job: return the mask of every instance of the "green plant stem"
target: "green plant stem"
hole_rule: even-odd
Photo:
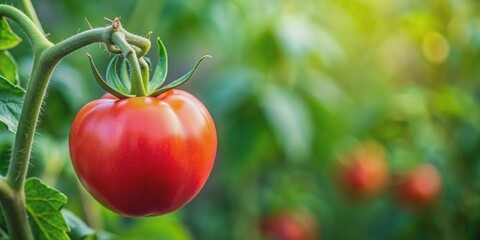
[[[25,198],[24,191],[14,193],[16,194],[11,198],[2,199],[2,204],[5,217],[7,225],[9,231],[10,239],[17,240],[34,240],[28,221],[26,211]]]
[[[4,177],[0,177],[0,200],[2,199],[9,198],[13,198],[14,193],[12,189],[8,183],[8,182]]]
[[[142,78],[142,74],[140,68],[140,67],[136,53],[132,46],[126,41],[125,35],[121,32],[117,32],[112,35],[112,41],[119,47],[123,54],[127,59],[130,66],[131,72],[131,81],[132,85],[131,90],[131,94],[138,96],[145,96],[147,95]]]
[[[21,3],[25,11],[27,16],[31,19],[42,33],[44,33],[43,29],[37,15],[32,3],[30,0],[21,0]]]
[[[42,104],[48,84],[54,69],[60,60],[69,54],[87,45],[98,42],[103,42],[108,45],[113,44],[111,37],[116,31],[113,27],[109,27],[94,29],[80,33],[54,45],[47,40],[40,31],[25,14],[12,7],[4,5],[0,5],[0,15],[8,17],[19,24],[28,35],[34,48],[34,62],[23,105],[9,167],[7,174],[6,179],[0,179],[0,199],[4,208],[5,216],[10,235],[12,239],[28,240],[33,239],[31,230],[27,220],[27,215],[25,207],[24,185],[29,163],[34,136]],[[136,56],[134,51],[132,56]]]
[[[104,28],[94,29],[86,31],[64,40],[56,45],[41,52],[34,55],[34,63],[31,76],[25,97],[24,103],[20,117],[15,142],[7,175],[7,178],[15,191],[21,191],[24,184],[32,147],[36,126],[44,96],[48,85],[49,80],[54,69],[60,60],[64,57],[80,48],[93,43],[102,42],[111,43],[110,36],[114,31],[110,26]]]
[[[48,85],[49,80],[54,69],[60,60],[69,54],[83,47],[93,43],[102,42],[106,44],[113,44],[111,38],[115,31],[110,27],[104,27],[90,30],[83,32],[66,39],[34,56],[34,64],[23,106],[11,159],[7,175],[7,178],[14,190],[20,190],[24,183],[31,151],[32,144],[37,122],[45,92]]]
[[[14,7],[4,4],[0,4],[0,16],[9,18],[10,19],[17,23],[26,34],[30,41],[35,52],[41,51],[43,49],[53,46],[53,44],[45,37],[43,33],[27,15],[26,15],[21,11]]]
[[[145,55],[149,50],[151,46],[151,41],[146,38],[135,35],[126,31],[122,28],[120,26],[120,29],[119,29],[125,36],[126,41],[131,44],[139,48],[141,50],[137,52],[136,53],[137,57],[139,58]]]
[[[48,84],[50,78],[56,64],[50,64],[46,61],[44,61],[43,52],[37,55],[41,56],[34,56],[34,62],[30,79],[27,89],[16,135],[8,172],[6,177],[14,191],[19,192],[23,191],[24,184],[28,167],[36,126],[42,103]]]
[[[110,36],[116,31],[109,27],[98,28],[85,31],[64,40],[50,48],[45,51],[44,55],[44,60],[55,64],[59,62],[63,58],[69,54],[81,48],[93,43],[102,42],[108,45],[114,44],[113,43]]]

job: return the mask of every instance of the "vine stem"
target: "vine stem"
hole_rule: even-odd
[[[8,183],[8,182],[4,177],[0,177],[0,199],[5,199],[12,198],[14,194],[13,190]]]
[[[19,10],[11,6],[0,4],[0,16],[9,18],[18,24],[26,33],[33,46],[34,52],[33,57],[34,61],[22,108],[9,166],[6,177],[0,177],[0,200],[2,204],[10,236],[14,240],[29,240],[34,239],[27,219],[24,186],[29,163],[33,142],[43,100],[52,74],[56,66],[64,57],[77,50],[92,43],[102,42],[109,46],[114,44],[113,38],[119,30],[118,26],[113,25],[108,27],[94,29],[83,32],[66,39],[55,45],[46,39],[41,29],[40,24],[36,24],[30,18]],[[140,53],[147,52],[150,45],[139,37],[129,33],[129,39],[136,48],[140,49]],[[32,18],[36,18],[35,9],[31,6],[26,8]],[[24,5],[30,1],[23,0]],[[133,56],[137,55],[132,51]]]
[[[127,41],[124,32],[117,32],[112,35],[112,41],[119,47],[123,54],[127,59],[130,66],[131,72],[131,80],[132,84],[131,93],[137,96],[145,96],[147,95],[143,80],[142,79],[142,71],[141,71],[137,55],[135,51],[131,45]]]
[[[140,67],[141,74],[143,82],[143,86],[146,92],[150,91],[149,90],[149,81],[150,67],[146,60],[142,57],[138,59]]]
[[[31,1],[29,0],[21,0],[21,3],[27,15],[33,22],[42,33],[43,34],[44,32],[42,27],[35,10]]]
[[[23,191],[20,192],[15,192],[12,198],[2,199],[2,204],[6,222],[9,231],[10,239],[17,240],[34,240],[28,220],[26,212],[25,195]]]
[[[7,174],[7,179],[12,187],[16,191],[21,191],[23,187],[30,157],[33,140],[43,99],[50,79],[54,69],[60,60],[69,54],[87,45],[98,42],[104,42],[111,45],[110,35],[115,31],[110,27],[105,27],[86,31],[66,39],[61,42],[34,55],[34,62],[30,79],[27,89],[17,131],[9,168]]]

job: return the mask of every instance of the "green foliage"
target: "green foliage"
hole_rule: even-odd
[[[67,201],[67,197],[59,191],[48,186],[41,182],[41,180],[37,178],[29,178],[25,184],[25,191],[27,207],[27,211],[29,216],[29,221],[35,235],[36,239],[45,240],[70,239],[67,234],[70,230],[60,210],[61,210]]]
[[[94,239],[96,238],[96,234],[94,230],[92,229],[73,213],[65,209],[64,208],[61,212],[66,222],[70,229],[68,233],[70,239],[75,240],[89,240]]]
[[[286,90],[280,87],[270,85],[265,89],[260,103],[268,121],[269,126],[271,126],[277,140],[285,152],[285,156],[291,160],[295,161],[299,161],[307,159],[312,147],[312,135],[311,135],[313,128],[310,116],[304,102],[297,95]]]
[[[8,51],[0,51],[0,66],[3,66],[0,70],[0,76],[2,76],[6,79],[13,84],[17,84],[18,79],[17,70],[17,66],[15,61]]]
[[[185,240],[192,239],[191,235],[188,231],[182,224],[180,220],[174,216],[164,216],[151,219],[140,219],[131,225],[133,226],[126,231],[122,231],[121,238],[134,240],[135,239],[168,239]]]
[[[14,59],[7,50],[17,46],[21,40],[12,30],[4,17],[0,19],[0,90],[1,94],[0,97],[0,121],[5,124],[10,131],[14,133],[16,132],[22,104],[25,91],[18,85],[18,76],[16,63]]]
[[[2,94],[0,96],[0,121],[4,123],[7,127],[10,132],[16,133],[17,128],[23,102],[23,97],[24,99],[25,92],[22,88],[18,86],[13,84],[1,75],[0,77],[0,90]]]
[[[0,22],[0,50],[7,50],[13,48],[18,45],[21,41],[21,40],[12,30],[4,17],[1,17]]]

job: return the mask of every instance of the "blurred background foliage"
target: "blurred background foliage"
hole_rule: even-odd
[[[105,69],[111,55],[100,45],[94,45],[73,54],[61,63],[55,72],[44,107],[40,130],[36,139],[30,175],[40,177],[66,194],[69,199],[66,207],[99,231],[98,238],[108,239],[262,239],[260,224],[267,213],[289,210],[307,211],[314,216],[320,239],[478,239],[480,235],[480,69],[480,11],[477,0],[341,0],[333,1],[253,0],[211,1],[161,0],[126,1],[104,0],[35,0],[34,4],[51,41],[57,42],[80,31],[109,24],[103,18],[121,16],[125,27],[132,32],[145,35],[150,31],[161,37],[169,52],[169,79],[173,79],[189,69],[200,55],[209,54],[215,57],[202,66],[194,79],[183,87],[203,101],[214,117],[219,135],[219,151],[212,174],[200,195],[180,211],[166,216],[138,219],[120,217],[97,204],[79,184],[69,160],[67,139],[70,125],[77,111],[86,103],[102,95],[89,70],[86,53],[91,53],[101,69]],[[384,149],[393,183],[380,193],[368,199],[356,200],[343,193],[336,170],[341,158],[365,141],[374,141]],[[438,201],[423,211],[412,211],[398,205],[392,192],[396,177],[421,163],[430,163],[439,170],[443,185]],[[19,62],[23,82],[29,74],[31,49],[25,41],[11,52]],[[2,128],[0,136],[1,160],[7,162],[13,136]],[[156,56],[151,54],[152,61],[156,63]]]

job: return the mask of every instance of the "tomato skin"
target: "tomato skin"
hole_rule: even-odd
[[[369,142],[356,149],[353,153],[346,157],[344,164],[340,167],[339,172],[340,182],[343,188],[348,195],[356,199],[363,199],[372,197],[378,194],[384,190],[388,184],[390,174],[387,160],[382,148],[375,143]]]
[[[262,222],[261,228],[262,234],[264,239],[269,240],[311,240],[318,239],[318,234],[317,223],[315,218],[309,214],[305,212],[291,211],[283,211],[270,214],[265,217]]]
[[[204,105],[192,95],[184,91],[175,89],[155,97],[139,97],[116,100],[108,97],[92,101],[82,108],[75,118],[71,128],[69,143],[71,159],[75,170],[80,180],[87,190],[100,202],[108,208],[123,215],[135,217],[165,214],[180,208],[196,196],[204,185],[212,169],[217,149],[217,138],[214,122]]]
[[[396,189],[396,197],[399,202],[406,207],[415,210],[425,208],[433,204],[438,198],[440,194],[442,186],[442,179],[437,169],[432,164],[421,164],[413,169],[402,177]]]

